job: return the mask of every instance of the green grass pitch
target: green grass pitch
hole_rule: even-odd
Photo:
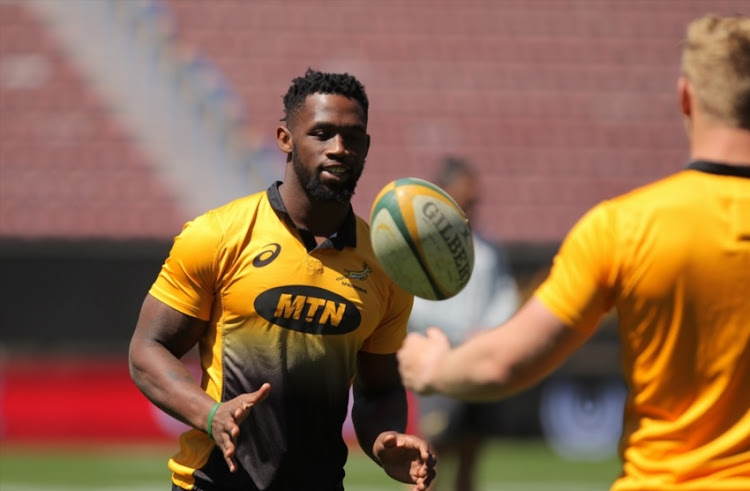
[[[85,445],[63,446],[46,445],[42,446],[14,445],[6,443],[0,444],[0,488],[4,491],[72,491],[76,490],[121,491],[137,489],[141,491],[170,490],[169,477],[166,460],[175,447],[130,445],[116,446],[89,446]],[[550,491],[585,491],[606,490],[619,471],[619,463],[616,457],[598,461],[570,461],[559,458],[541,441],[529,440],[498,440],[488,445],[480,464],[478,475],[479,490]],[[347,491],[405,490],[406,487],[389,479],[383,471],[356,449],[352,449],[346,469],[347,475],[345,482]],[[452,468],[447,461],[439,470],[443,475],[450,476]]]

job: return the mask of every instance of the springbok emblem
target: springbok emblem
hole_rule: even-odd
[[[367,263],[363,263],[363,269],[359,271],[355,271],[344,269],[345,273],[344,275],[337,278],[337,280],[352,279],[361,280],[365,280],[372,271]]]

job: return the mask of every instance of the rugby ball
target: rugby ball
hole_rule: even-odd
[[[464,288],[472,275],[474,264],[474,246],[471,227],[464,212],[448,194],[433,183],[417,178],[400,178],[385,185],[374,200],[370,216],[370,233],[373,250],[384,270],[397,285],[416,296],[431,300],[442,300],[452,297]]]

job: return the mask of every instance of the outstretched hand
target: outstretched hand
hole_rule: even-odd
[[[423,491],[427,489],[435,476],[436,459],[427,442],[418,437],[393,431],[380,433],[373,446],[373,454],[380,463],[387,474],[394,479],[404,483],[414,484],[413,491]]]
[[[215,412],[212,422],[212,433],[215,443],[222,451],[225,460],[231,473],[238,469],[235,458],[236,442],[240,432],[240,424],[246,419],[254,405],[266,399],[270,392],[271,388],[270,384],[265,383],[255,392],[243,394],[221,404]]]
[[[420,394],[429,394],[435,392],[434,383],[437,377],[438,369],[451,348],[449,340],[439,328],[429,327],[424,335],[417,333],[409,333],[397,354],[399,372],[405,387]]]

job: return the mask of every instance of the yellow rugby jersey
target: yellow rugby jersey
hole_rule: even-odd
[[[267,400],[254,407],[241,428],[236,454],[241,470],[231,475],[221,453],[204,431],[191,430],[181,435],[179,452],[169,461],[174,483],[187,489],[211,490],[213,481],[222,483],[221,489],[341,489],[347,452],[341,429],[346,416],[350,384],[355,374],[356,355],[360,350],[378,354],[395,353],[403,341],[413,297],[393,284],[378,264],[370,245],[368,224],[351,212],[345,226],[319,247],[310,233],[298,230],[286,213],[276,183],[265,192],[239,199],[190,221],[174,242],[173,248],[149,294],[183,313],[209,321],[209,328],[199,343],[203,387],[215,400],[228,400],[240,394],[257,390],[266,381],[273,387]]]
[[[613,485],[612,490],[750,490],[750,167],[738,168],[710,162],[692,162],[686,170],[592,208],[569,233],[555,259],[549,276],[534,295],[565,323],[575,329],[593,332],[602,314],[614,306],[618,311],[623,371],[629,391],[625,409],[621,451],[623,474]]]

